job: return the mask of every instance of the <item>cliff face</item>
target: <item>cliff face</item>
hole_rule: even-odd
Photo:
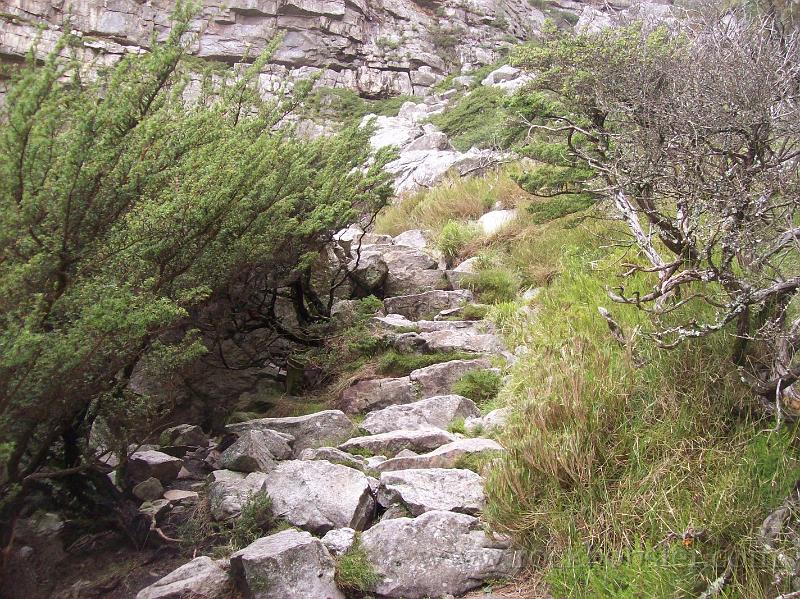
[[[369,98],[398,94],[427,95],[433,85],[449,73],[495,62],[510,44],[529,37],[544,21],[544,13],[523,0],[205,0],[194,27],[198,35],[192,51],[198,57],[233,64],[257,53],[280,31],[285,37],[265,75],[277,81],[290,80],[322,70],[320,86],[350,88]],[[168,0],[0,0],[0,60],[20,60],[43,27],[38,52],[44,55],[53,45],[67,16],[71,14],[71,27],[84,36],[84,61],[99,64],[113,62],[122,54],[147,48],[153,35],[164,35],[174,3]]]

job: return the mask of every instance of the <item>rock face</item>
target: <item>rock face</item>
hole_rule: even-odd
[[[479,416],[480,412],[475,403],[470,399],[457,395],[436,396],[409,404],[392,406],[369,413],[361,424],[361,428],[373,435],[401,429],[411,429],[430,426],[445,429],[454,420],[458,418],[466,418]]]
[[[382,597],[410,599],[421,599],[425,597],[440,597],[448,593],[458,596],[481,585],[483,581],[511,576],[521,566],[521,555],[508,548],[508,544],[491,538],[481,530],[480,521],[472,516],[444,511],[429,511],[416,518],[396,518],[382,521],[361,535],[361,543],[381,580],[369,590]]]
[[[294,460],[281,463],[271,472],[266,475],[264,487],[271,498],[273,513],[294,525],[308,530],[316,534],[323,534],[332,529],[347,527],[362,531],[370,523],[374,513],[375,504],[367,477],[362,473],[352,468],[323,461]]]
[[[201,556],[178,568],[166,576],[142,590],[136,595],[136,599],[182,599],[186,597],[192,597],[198,599],[223,599],[229,596],[232,589],[226,569],[221,561],[217,562],[206,556]]]
[[[304,416],[279,418],[264,418],[228,425],[227,429],[232,432],[242,432],[248,430],[270,430],[280,433],[286,433],[294,437],[293,447],[294,455],[298,455],[303,449],[324,444],[336,444],[349,438],[355,431],[355,426],[343,412],[336,410],[326,410]]]
[[[481,477],[473,471],[461,469],[414,469],[382,473],[380,480],[381,486],[378,493],[378,502],[387,507],[399,502],[403,504],[414,517],[423,513],[435,510],[444,510],[475,515],[483,509],[485,501]]]
[[[259,539],[231,556],[231,572],[239,587],[249,599],[345,599],[344,594],[338,590],[334,581],[335,562],[321,541],[305,531],[288,530]]]
[[[277,90],[282,82],[291,82],[319,73],[321,86],[350,88],[367,97],[406,94],[428,95],[433,85],[451,71],[494,62],[508,45],[507,36],[525,40],[542,14],[523,0],[487,0],[467,4],[454,0],[437,1],[433,5],[404,0],[381,2],[374,0],[258,0],[204,0],[192,31],[204,31],[190,51],[196,56],[233,64],[259,53],[276,34],[283,31],[284,39],[260,78],[260,87],[265,91]],[[85,62],[113,63],[126,53],[134,53],[148,47],[153,33],[162,38],[168,27],[171,3],[126,1],[111,3],[96,0],[70,3],[71,27],[84,35],[81,51]],[[65,5],[38,0],[5,2],[0,31],[0,55],[22,58],[36,36],[37,26],[45,26],[39,50],[42,57],[52,48],[69,9]],[[457,41],[454,48],[444,48],[441,38],[450,35]]]

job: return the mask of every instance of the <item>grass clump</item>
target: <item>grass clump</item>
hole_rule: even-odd
[[[366,592],[380,580],[372,565],[366,552],[357,536],[353,544],[349,550],[336,559],[335,580],[338,587],[347,592]]]
[[[487,471],[491,463],[496,460],[502,455],[502,451],[484,451],[482,452],[467,453],[457,459],[453,466],[454,468],[471,470],[483,476]]]
[[[450,137],[452,143],[458,150],[465,151],[474,146],[484,148],[509,146],[508,131],[506,127],[507,113],[504,107],[506,96],[502,90],[492,87],[479,87],[459,100],[453,107],[438,115],[433,116],[430,121]]]
[[[489,310],[489,306],[481,304],[468,304],[464,305],[458,318],[464,320],[482,320],[486,317]]]
[[[479,407],[487,404],[496,398],[502,385],[502,379],[500,375],[493,370],[474,370],[467,373],[456,382],[452,388],[452,393],[472,399]]]
[[[436,364],[453,360],[464,360],[473,359],[476,355],[466,352],[437,352],[429,354],[401,353],[395,350],[391,350],[380,358],[378,368],[379,373],[385,375],[398,377],[407,375],[414,370]]]
[[[495,304],[513,301],[517,295],[520,285],[518,278],[508,269],[498,267],[481,270],[476,273],[464,276],[461,282],[462,286],[476,293],[481,302],[488,304]]]
[[[233,521],[233,525],[228,533],[228,543],[233,551],[243,548],[271,531],[277,523],[272,511],[272,500],[265,491],[260,491],[251,495],[242,508],[240,516]]]
[[[479,235],[479,231],[475,226],[452,220],[446,223],[438,235],[436,241],[436,246],[443,255],[448,266],[451,266],[462,253],[469,242]]]

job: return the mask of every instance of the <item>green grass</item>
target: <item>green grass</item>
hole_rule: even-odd
[[[367,553],[362,546],[357,536],[353,546],[336,560],[335,581],[338,587],[347,592],[366,592],[380,580],[369,560]]]
[[[467,360],[475,358],[475,354],[464,352],[439,352],[428,354],[404,353],[395,350],[391,350],[380,358],[378,365],[378,372],[383,375],[398,377],[405,376],[414,370],[435,364],[455,360]]]
[[[499,439],[508,452],[488,475],[486,517],[495,528],[511,534],[537,558],[555,597],[698,597],[732,559],[736,570],[722,597],[772,598],[789,589],[774,585],[775,565],[756,542],[756,532],[764,517],[784,500],[799,475],[794,431],[767,432],[774,424],[754,418],[760,412],[729,361],[733,338],[729,333],[693,342],[672,351],[658,350],[642,335],[650,323],[640,311],[610,304],[605,289],[615,284],[624,253],[601,248],[617,235],[610,224],[592,223],[565,228],[563,221],[554,221],[539,231],[537,244],[517,247],[519,236],[502,249],[507,264],[519,260],[543,264],[554,273],[535,303],[538,311],[534,322],[519,313],[516,303],[497,305],[491,314],[510,347],[523,343],[530,350],[510,369],[510,383],[501,390],[497,401],[512,406],[513,415]],[[639,331],[625,348],[613,341],[596,306],[606,306],[629,334]],[[629,293],[650,289],[652,280],[644,276],[626,282]],[[703,532],[684,543],[682,535],[692,530]]]
[[[486,318],[490,306],[479,304],[467,304],[462,307],[460,315],[456,318],[463,320],[481,320]]]
[[[447,222],[436,237],[436,247],[443,255],[448,266],[452,265],[461,255],[468,243],[476,238],[480,233],[476,226],[463,223],[452,220]]]
[[[489,403],[496,398],[501,387],[502,383],[502,378],[499,374],[492,370],[474,370],[467,373],[454,384],[452,388],[452,393],[472,399],[479,407]]]
[[[520,287],[520,281],[510,269],[497,267],[478,271],[477,273],[467,275],[462,278],[461,283],[462,287],[473,291],[481,302],[487,304],[495,304],[515,300]]]

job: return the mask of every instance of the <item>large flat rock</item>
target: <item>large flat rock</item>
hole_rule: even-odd
[[[507,541],[492,538],[484,532],[480,521],[473,516],[445,511],[429,511],[416,518],[397,518],[382,521],[362,534],[361,542],[380,580],[369,590],[381,597],[404,599],[422,599],[426,597],[441,597],[446,594],[459,596],[479,586],[486,581],[511,576],[521,568],[522,554],[511,549]]]
[[[505,451],[501,445],[494,440],[481,438],[467,438],[454,441],[425,454],[414,456],[392,458],[375,465],[375,470],[382,472],[410,469],[429,468],[454,468],[462,457],[474,454],[489,456]]]
[[[375,505],[368,478],[361,472],[350,467],[321,460],[292,460],[279,463],[275,469],[265,475],[264,488],[272,500],[272,509],[275,516],[282,518],[294,525],[317,534],[324,534],[331,529],[344,527],[362,530],[370,524],[374,515]]]
[[[335,562],[321,541],[305,531],[287,530],[259,539],[231,556],[231,573],[247,599],[345,599],[344,594],[335,585]]]
[[[409,378],[416,388],[420,398],[425,398],[440,395],[445,395],[451,392],[453,384],[463,377],[468,372],[490,368],[491,364],[489,360],[485,358],[470,360],[453,360],[425,367],[411,372]]]
[[[481,511],[486,503],[481,476],[470,470],[460,469],[434,469],[412,469],[381,473],[380,486],[378,493],[378,500],[385,508],[399,502],[406,507],[412,515],[417,516],[423,513],[435,510],[444,510],[475,515]]]
[[[365,450],[375,454],[395,454],[403,450],[410,450],[416,452],[427,452],[454,441],[456,437],[441,429],[429,427],[406,430],[396,430],[378,434],[351,438],[339,446],[342,451]]]
[[[275,458],[269,450],[265,433],[254,429],[242,432],[237,440],[221,454],[220,460],[221,466],[225,469],[243,472],[255,472],[260,471],[265,472],[271,470],[275,467]]]
[[[238,433],[248,430],[270,430],[288,434],[294,437],[293,447],[294,455],[298,455],[303,449],[325,445],[335,445],[353,435],[356,429],[352,421],[342,412],[338,410],[326,410],[304,416],[277,418],[263,418],[227,425],[227,430]]]
[[[385,433],[391,431],[405,429],[409,430],[424,427],[437,427],[445,430],[450,423],[459,418],[465,419],[480,416],[480,411],[473,401],[462,396],[450,395],[436,396],[404,405],[395,405],[371,412],[367,415],[360,427],[371,434]]]
[[[455,308],[473,300],[475,296],[468,290],[456,290],[452,291],[440,290],[428,291],[385,298],[384,303],[386,312],[390,314],[399,314],[413,321],[431,318],[443,310]]]
[[[228,565],[226,561],[215,561],[206,555],[196,558],[173,571],[149,586],[143,589],[136,595],[136,599],[182,599],[189,597],[200,599],[224,599],[229,596],[232,590],[227,569]]]
[[[412,402],[417,399],[417,392],[409,377],[374,379],[359,381],[342,391],[340,398],[339,405],[345,412],[350,414],[372,410],[395,404],[402,404]]]

